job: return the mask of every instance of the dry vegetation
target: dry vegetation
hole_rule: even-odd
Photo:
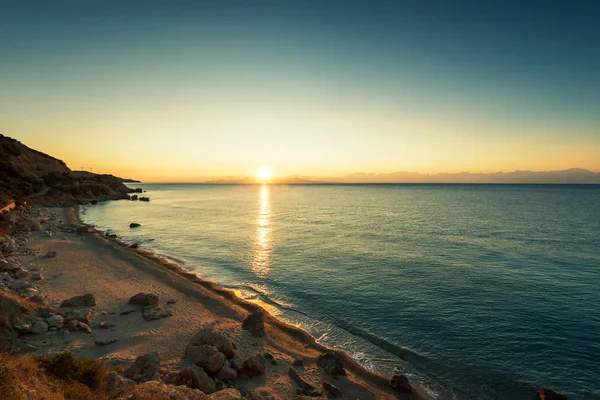
[[[35,358],[31,356],[16,357],[5,354],[0,355],[0,400],[35,400],[39,399],[54,400],[70,399],[79,400],[106,399],[104,388],[106,376],[108,370],[102,361],[86,358],[76,359],[69,351],[52,356],[44,356],[40,358]]]

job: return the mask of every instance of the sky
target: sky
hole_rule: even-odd
[[[193,181],[225,176],[253,175],[261,166],[268,166],[275,175],[330,176],[361,172],[413,171],[423,173],[472,171],[554,170],[578,167],[600,172],[600,7],[593,1],[350,1],[285,0],[137,1],[0,1],[0,132],[65,161],[69,167],[152,181]]]

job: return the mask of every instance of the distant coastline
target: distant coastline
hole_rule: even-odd
[[[271,179],[268,183],[273,185],[282,184],[600,184],[600,173],[580,168],[571,168],[571,169],[551,171],[520,171],[488,173],[473,173],[469,172],[425,174],[414,172],[401,171],[389,173],[366,173],[360,172],[342,176],[318,178],[307,176],[287,176]],[[197,183],[214,184],[261,184],[265,183],[255,178],[244,176],[238,177],[226,177],[208,180],[198,180]]]

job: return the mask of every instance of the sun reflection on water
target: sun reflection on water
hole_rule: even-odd
[[[270,270],[272,246],[271,209],[269,199],[269,187],[265,185],[260,188],[260,204],[259,213],[257,221],[256,240],[255,238],[252,264],[252,268],[256,275],[262,278],[266,277]]]

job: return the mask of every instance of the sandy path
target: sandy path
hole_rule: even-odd
[[[67,348],[79,354],[105,358],[111,365],[128,364],[139,355],[154,351],[158,352],[163,365],[170,369],[176,368],[191,337],[202,325],[215,324],[229,331],[238,345],[238,352],[242,357],[255,351],[270,351],[278,364],[268,363],[266,376],[237,381],[241,390],[267,385],[283,399],[294,398],[295,388],[288,375],[288,369],[294,358],[302,358],[307,366],[303,371],[303,376],[317,387],[326,379],[339,387],[347,399],[397,398],[398,394],[391,391],[385,380],[362,369],[351,359],[344,360],[349,378],[331,379],[315,366],[316,357],[325,350],[304,332],[284,324],[267,315],[266,324],[267,337],[258,339],[241,330],[241,323],[252,306],[232,296],[231,292],[222,290],[207,282],[193,281],[180,273],[174,272],[140,252],[127,248],[113,240],[94,234],[77,235],[70,233],[59,233],[50,237],[41,231],[31,234],[31,244],[42,255],[51,249],[57,252],[56,258],[31,257],[23,259],[24,264],[42,268],[45,280],[39,285],[48,303],[57,307],[63,300],[76,295],[91,293],[96,297],[97,307],[91,307],[93,331],[91,335],[75,332],[65,336],[59,333],[41,336],[35,344],[45,351]],[[139,292],[155,293],[160,297],[160,307],[172,312],[173,316],[154,321],[147,321],[142,318],[141,307],[128,305],[129,298]],[[75,223],[71,209],[59,208],[49,210],[55,220],[61,220],[68,225]],[[101,321],[116,322],[116,327],[110,330],[96,328]],[[104,346],[97,345],[94,341],[118,337],[117,342]],[[411,394],[399,398],[418,399],[419,395]],[[131,315],[120,315],[126,310],[136,310]],[[167,304],[170,299],[176,303]]]

